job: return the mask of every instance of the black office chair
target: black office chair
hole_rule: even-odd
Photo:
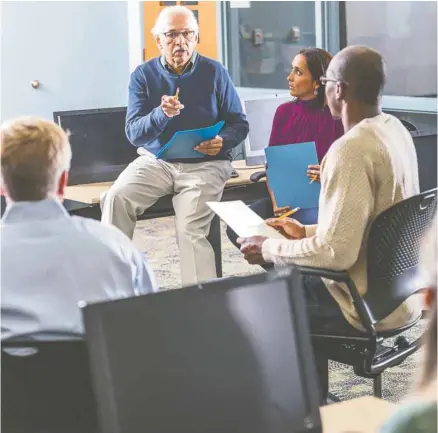
[[[433,189],[398,203],[380,214],[371,226],[367,248],[367,280],[368,290],[364,297],[360,296],[356,287],[347,272],[305,267],[299,267],[303,275],[317,276],[346,284],[353,300],[356,311],[365,330],[361,332],[348,325],[344,320],[341,324],[331,323],[320,329],[312,329],[312,339],[318,351],[332,360],[353,366],[356,375],[373,379],[374,395],[378,397],[382,396],[381,374],[389,367],[398,365],[419,348],[421,337],[411,342],[399,335],[413,326],[420,320],[421,316],[412,323],[399,328],[382,331],[376,331],[376,324],[394,311],[409,297],[424,289],[418,279],[419,250],[422,238],[434,218],[437,206],[437,189]],[[398,336],[392,345],[384,344],[386,339]],[[334,395],[328,394],[332,400],[338,400]]]
[[[1,432],[8,433],[98,433],[97,415],[88,360],[88,354],[85,341],[43,341],[12,342],[2,342],[1,367]]]

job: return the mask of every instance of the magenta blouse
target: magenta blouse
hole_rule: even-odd
[[[344,134],[343,126],[340,119],[333,118],[328,107],[320,108],[316,99],[307,101],[288,102],[279,106],[275,114],[274,118],[269,142],[269,146],[290,144],[315,141],[319,162],[321,162],[333,142]]]

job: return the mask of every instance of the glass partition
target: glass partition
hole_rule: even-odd
[[[317,40],[316,27],[315,2],[301,1],[232,1],[226,3],[228,54],[228,67],[236,85],[240,87],[275,89],[287,89],[286,78],[290,72],[292,59],[302,48],[316,46]]]
[[[344,39],[344,45],[366,45],[376,49],[381,52],[386,62],[388,78],[384,93],[388,95],[393,95],[423,97],[437,97],[437,3],[433,1],[348,1],[339,3],[344,9],[345,18]]]

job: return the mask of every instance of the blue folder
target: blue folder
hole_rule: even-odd
[[[316,150],[315,142],[304,143],[267,147],[265,150],[267,162],[267,174],[270,187],[274,194],[278,207],[290,206],[292,208],[299,207],[302,209],[318,208],[320,191],[320,182],[315,182],[311,183],[307,175],[308,165],[319,165]]]
[[[213,138],[220,132],[225,122],[221,121],[212,126],[198,129],[177,131],[166,145],[164,145],[156,155],[156,158],[167,160],[187,159],[200,158],[204,158],[206,155],[193,149],[203,141],[214,139]]]

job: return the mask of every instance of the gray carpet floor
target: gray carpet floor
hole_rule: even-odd
[[[176,289],[181,287],[179,261],[179,254],[175,239],[174,217],[164,218],[138,222],[134,236],[134,243],[147,254],[152,267],[155,272],[160,288],[165,289]],[[421,355],[421,350],[398,366],[388,369],[383,375],[383,397],[388,400],[396,402],[403,398],[410,390]],[[331,361],[330,368],[330,391],[343,399],[348,399],[366,395],[372,395],[372,381],[358,377],[354,374],[351,367]],[[224,277],[246,275],[263,272],[261,267],[249,265],[243,258],[241,254],[229,241],[225,234],[224,227],[222,227],[222,249],[223,271]],[[421,334],[424,324],[420,323],[404,335],[410,340]]]

